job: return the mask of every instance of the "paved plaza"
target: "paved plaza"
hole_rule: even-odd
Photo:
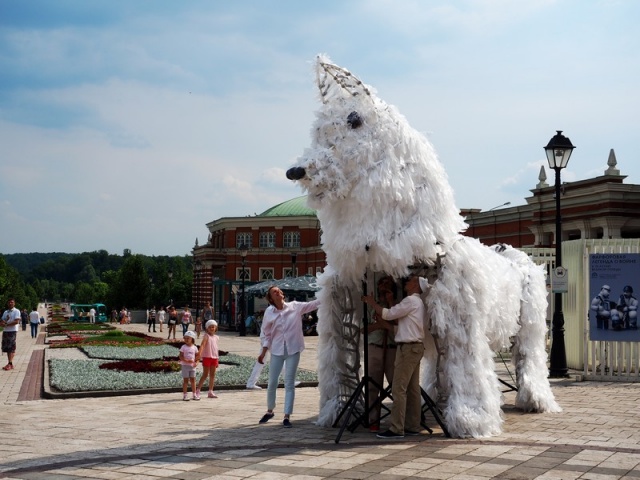
[[[360,426],[353,434],[347,430],[336,444],[338,429],[315,426],[318,409],[318,388],[297,388],[292,429],[281,427],[283,391],[279,389],[276,417],[264,426],[257,423],[265,410],[266,391],[221,390],[217,399],[183,402],[180,392],[68,399],[41,399],[42,369],[37,367],[43,358],[44,334],[32,340],[28,332],[19,332],[15,370],[1,373],[0,388],[1,416],[0,478],[25,479],[250,479],[392,479],[415,478],[446,479],[615,479],[640,477],[640,384],[605,383],[552,380],[553,390],[564,411],[559,414],[525,414],[514,408],[514,392],[505,393],[505,419],[503,435],[485,439],[447,439],[434,421],[429,423],[435,433],[397,440],[380,440]],[[254,356],[259,350],[257,337],[239,337],[234,333],[221,333],[221,348],[236,354]],[[301,367],[316,369],[316,337],[307,337],[307,350],[303,353]],[[124,328],[146,332],[145,325],[129,325]]]

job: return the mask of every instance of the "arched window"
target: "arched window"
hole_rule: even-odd
[[[260,268],[260,280],[262,281],[273,280],[274,278],[274,272],[273,268]]]
[[[236,280],[240,281],[244,279],[246,281],[250,281],[251,279],[251,270],[248,266],[243,269],[242,267],[237,267],[236,270]]]
[[[252,245],[252,233],[248,232],[242,232],[236,234],[236,248],[240,248],[243,244],[249,247],[253,246]]]
[[[259,248],[275,248],[276,236],[276,232],[261,232],[259,239]]]
[[[283,247],[286,248],[291,248],[300,247],[300,232],[284,232]]]

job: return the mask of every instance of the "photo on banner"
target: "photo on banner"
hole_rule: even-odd
[[[589,261],[590,270],[589,279],[590,304],[589,315],[589,336],[591,341],[613,341],[640,342],[640,332],[637,315],[638,301],[637,297],[640,286],[640,254],[621,254],[589,254]]]

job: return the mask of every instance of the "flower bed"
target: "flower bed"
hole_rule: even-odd
[[[101,369],[105,369],[123,371],[129,371],[139,373],[154,373],[159,372],[168,373],[180,371],[180,364],[174,360],[124,360],[120,361],[103,363],[98,367]]]
[[[104,332],[81,332],[69,331],[61,333],[68,338],[61,340],[49,340],[50,348],[63,348],[78,347],[82,348],[89,345],[121,346],[136,347],[143,347],[151,345],[172,345],[178,349],[183,343],[175,343],[167,344],[162,339],[151,337],[139,332],[125,332],[118,330]]]
[[[101,359],[122,360],[131,359],[154,360],[161,360],[166,357],[172,357],[177,359],[180,350],[175,347],[170,345],[142,346],[133,348],[128,346],[99,345],[99,346],[85,345],[80,347],[83,352],[87,354],[90,358]]]
[[[118,391],[137,389],[154,389],[179,388],[182,384],[182,379],[179,370],[167,373],[161,372],[143,372],[125,371],[107,368],[99,368],[107,362],[99,359],[77,360],[69,360],[52,358],[49,362],[50,370],[50,385],[57,390],[63,392],[78,392],[111,390]],[[217,370],[215,384],[220,386],[244,388],[248,377],[254,365],[255,358],[229,354],[221,358],[222,367]],[[296,380],[303,382],[317,382],[317,376],[315,372],[300,369]],[[109,347],[122,349],[129,352],[117,352],[121,359],[123,355],[136,355],[141,348]],[[269,367],[267,363],[260,377],[259,383],[267,383]],[[197,371],[197,379],[202,375],[201,366]],[[135,360],[132,356],[128,360]],[[140,354],[145,356],[147,352]]]

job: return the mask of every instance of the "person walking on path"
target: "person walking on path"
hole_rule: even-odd
[[[421,393],[419,381],[420,373],[420,362],[424,353],[424,323],[426,312],[424,302],[420,295],[428,289],[429,285],[427,280],[416,275],[411,275],[405,285],[406,297],[392,308],[385,308],[377,303],[372,295],[361,297],[362,301],[374,308],[376,314],[383,320],[390,321],[397,320],[398,324],[395,339],[397,345],[392,388],[393,405],[391,411],[391,425],[388,430],[377,434],[378,438],[389,439],[402,438],[406,435],[418,435],[422,429],[421,424]]]
[[[291,427],[290,416],[293,412],[295,396],[295,379],[301,353],[304,349],[304,338],[302,328],[302,315],[317,309],[319,304],[319,300],[313,300],[309,302],[302,302],[294,301],[285,303],[283,291],[272,285],[267,292],[267,299],[270,305],[265,312],[262,325],[261,340],[262,350],[258,358],[258,363],[263,364],[265,356],[269,350],[271,355],[267,393],[267,411],[260,420],[261,424],[268,422],[274,415],[273,411],[276,404],[276,392],[279,377],[285,364],[286,368],[284,377],[285,389],[285,400],[283,425],[286,429]]]
[[[178,317],[177,311],[173,305],[168,307],[168,339],[170,339],[173,332],[173,339],[176,340],[176,329],[177,325]]]
[[[203,310],[203,318],[205,323],[209,320],[213,319],[213,311],[210,301],[205,307]]]
[[[185,332],[184,339],[185,344],[180,349],[179,358],[179,362],[181,365],[181,372],[183,380],[183,400],[188,402],[188,386],[191,385],[192,395],[192,400],[200,400],[199,392],[195,386],[196,371],[197,361],[198,349],[195,345],[195,334],[192,332]]]
[[[157,319],[159,326],[159,331],[163,333],[163,326],[165,319],[165,311],[164,306],[161,306],[159,310],[157,312]]]
[[[195,331],[197,339],[199,339],[202,331],[202,317],[197,317],[195,324]]]
[[[30,323],[31,335],[32,339],[37,337],[38,327],[40,323],[40,316],[35,307],[30,313],[29,315]]]
[[[21,321],[22,331],[25,331],[26,329],[27,324],[29,320],[29,315],[26,309],[22,309],[20,313],[21,315]]]
[[[17,334],[21,320],[21,312],[15,306],[15,298],[9,298],[6,309],[1,317],[0,326],[4,327],[2,338],[2,352],[7,353],[8,361],[7,365],[2,369],[6,371],[14,369],[13,360],[16,349],[16,340]]]
[[[148,311],[148,316],[147,320],[148,324],[148,333],[151,332],[151,328],[153,328],[153,332],[155,333],[156,331],[156,313],[155,306],[151,306],[153,307]]]
[[[197,357],[202,359],[203,367],[203,374],[198,383],[196,391],[196,396],[200,396],[201,389],[208,377],[209,378],[208,387],[208,398],[218,398],[214,391],[214,386],[216,370],[219,364],[219,353],[218,344],[219,338],[216,334],[218,326],[216,320],[209,320],[205,325],[205,333]]]
[[[188,331],[190,323],[192,323],[193,319],[192,320],[192,315],[188,306],[187,305],[184,309],[181,320],[183,331],[183,335]]]

